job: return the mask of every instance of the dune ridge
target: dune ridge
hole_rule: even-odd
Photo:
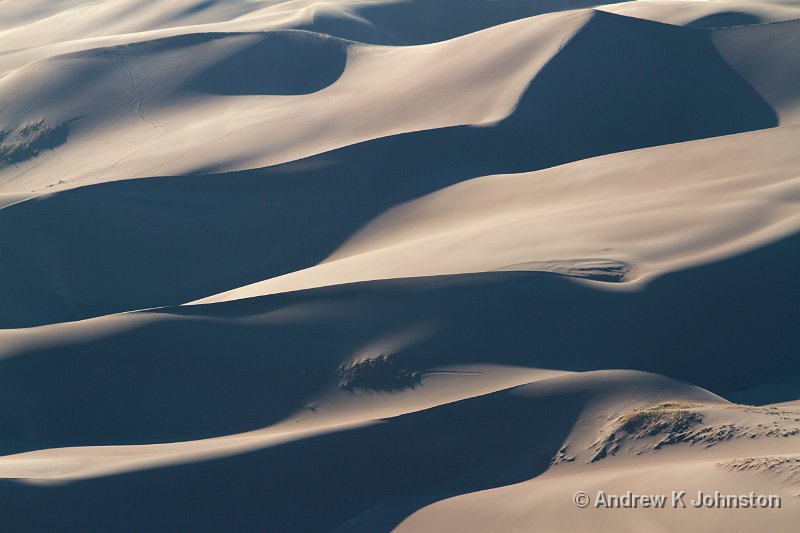
[[[608,4],[592,0],[8,0],[0,2],[0,528],[10,532],[176,531],[791,531],[800,517],[800,364],[797,360],[800,239],[800,4],[795,0],[642,0]],[[576,507],[575,491],[669,495],[673,492],[772,495],[782,501],[775,509],[604,509]]]

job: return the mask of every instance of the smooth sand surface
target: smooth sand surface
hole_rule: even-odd
[[[186,531],[375,532],[792,531],[800,519],[800,282],[800,4],[793,0],[646,0],[606,4],[591,0],[25,0],[0,2],[0,532]],[[697,492],[780,497],[780,508],[692,508]],[[598,494],[666,495],[664,508],[596,508]],[[577,490],[591,498],[587,509],[575,505]],[[672,492],[684,491],[686,508],[673,505]]]

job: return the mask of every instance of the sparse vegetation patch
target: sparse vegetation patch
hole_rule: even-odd
[[[36,122],[22,125],[12,130],[0,130],[0,168],[22,162],[37,156],[41,151],[54,148],[66,142],[68,131],[67,127],[63,125],[54,126],[43,120]]]
[[[686,407],[667,407],[662,405],[634,411],[623,415],[618,422],[619,430],[627,433],[635,438],[640,438],[664,433],[668,434],[685,431],[702,421],[702,416]]]
[[[344,390],[351,391],[359,389],[393,392],[416,387],[421,384],[421,374],[402,367],[389,355],[381,354],[349,364],[340,366],[339,370],[340,382],[339,387]]]
[[[800,457],[774,456],[762,456],[758,457],[748,457],[738,458],[719,463],[717,464],[722,468],[730,472],[751,471],[769,475],[776,475],[782,478],[783,482],[794,485],[800,484]]]
[[[633,410],[623,415],[614,421],[607,436],[594,444],[596,453],[590,462],[596,462],[610,455],[615,455],[619,452],[623,441],[640,439],[662,435],[662,439],[654,445],[652,449],[658,449],[665,445],[690,441],[695,429],[703,420],[701,413],[690,410],[703,405],[690,402],[664,402],[649,407]]]

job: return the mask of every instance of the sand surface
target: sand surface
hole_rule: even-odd
[[[0,532],[188,531],[375,532],[794,531],[800,521],[800,285],[800,6],[796,0],[643,0],[609,4],[587,0],[4,0],[0,13]],[[697,492],[780,498],[772,508],[694,508]],[[601,495],[665,495],[664,506],[602,509]],[[672,500],[682,490],[686,509]]]

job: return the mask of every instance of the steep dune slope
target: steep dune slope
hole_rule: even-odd
[[[625,268],[616,280],[643,278],[754,248],[797,230],[797,205],[792,195],[797,186],[797,161],[792,149],[797,128],[780,129],[599,158],[527,175],[480,178],[407,204],[379,218],[322,265],[209,299],[214,301],[351,281],[499,269],[553,270],[580,275],[582,259],[602,259],[595,266],[618,264]],[[21,326],[184,302],[320,263],[374,216],[409,198],[403,186],[344,172],[334,181],[324,168],[303,174],[246,173],[222,177],[217,175],[135,180],[70,191],[0,210],[2,246],[14,260],[0,264],[4,324]],[[310,216],[327,221],[322,228],[310,228],[305,224]],[[635,228],[619,233],[632,219],[642,222]],[[686,160],[678,167],[669,166],[678,153]],[[730,216],[731,209],[750,213],[747,218]],[[557,242],[546,238],[549,230],[561,235]],[[707,148],[712,147],[720,155],[709,161]],[[518,211],[507,209],[507,198],[513,198]],[[483,190],[497,186],[493,200]],[[528,229],[509,235],[509,226]],[[102,268],[104,277],[94,276],[94,268]],[[582,208],[569,208],[574,199]]]
[[[209,31],[236,31],[233,26],[243,26],[238,31],[250,31],[272,29],[304,29],[373,44],[419,44],[442,41],[515,20],[551,12],[596,6],[601,2],[589,0],[556,1],[500,0],[321,0],[160,0],[144,3],[133,0],[118,0],[111,2],[86,2],[82,0],[32,0],[22,3],[4,2],[0,9],[0,47],[15,52],[38,48],[39,55],[51,45],[115,38],[140,39],[162,37],[167,33],[198,32],[203,25]]]
[[[790,127],[660,147],[595,158],[533,173],[475,178],[395,207],[369,223],[320,265],[199,301],[212,302],[356,281],[501,270],[543,270],[603,281],[624,282],[631,289],[663,273],[730,256],[798,232],[800,221],[796,198],[800,185],[800,160],[790,148],[798,143],[799,128]],[[710,162],[708,152],[716,154]]]
[[[572,0],[568,1],[540,0],[533,2],[526,0],[274,0],[161,0],[144,3],[133,0],[117,0],[100,2],[32,0],[24,3],[3,2],[0,6],[0,67],[0,77],[27,64],[49,57],[95,48],[133,43],[195,33],[234,33],[289,29],[302,29],[371,44],[409,45],[439,42],[526,17],[598,5],[596,0]]]
[[[572,371],[617,368],[646,370],[689,381],[718,393],[747,388],[800,372],[799,361],[786,355],[799,340],[793,310],[798,297],[792,264],[798,250],[795,237],[732,259],[662,277],[638,293],[601,292],[556,275],[538,273],[502,273],[356,284],[214,304],[121,315],[33,329],[0,331],[4,355],[0,368],[4,400],[0,409],[6,451],[70,445],[140,443],[202,438],[252,430],[280,421],[339,383],[341,365],[389,353],[399,372],[412,374],[446,366],[488,363]]]
[[[511,21],[548,13],[598,6],[598,0],[541,0],[534,2],[526,0],[503,0],[499,1],[471,0],[396,0],[385,2],[372,2],[360,0],[345,2],[335,0],[320,3],[315,1],[295,0],[264,11],[278,11],[286,13],[299,8],[300,13],[306,12],[307,19],[297,26],[301,28],[367,43],[394,45],[410,45],[436,42],[475,32],[487,27],[496,26]]]
[[[251,1],[235,0],[222,1],[210,0],[157,0],[144,3],[127,0],[108,2],[88,2],[81,0],[30,0],[25,2],[4,2],[0,8],[0,31],[0,46],[6,49],[16,49],[38,47],[49,44],[101,36],[110,36],[134,33],[168,27],[176,27],[230,20],[273,4],[270,0]]]
[[[66,146],[3,171],[4,189],[20,191],[69,181],[68,185],[163,173],[179,173],[215,167],[222,169],[251,168],[298,158],[368,139],[408,131],[499,120],[510,114],[525,87],[569,35],[586,22],[586,12],[548,17],[533,23],[523,21],[439,44],[408,48],[363,47],[308,32],[265,32],[253,34],[204,34],[174,37],[59,56],[26,67],[0,81],[4,97],[0,122],[5,131],[30,123],[65,124],[70,134]],[[82,89],[87,80],[95,89],[88,99]],[[66,95],[65,100],[48,98],[53,94]]]
[[[781,124],[797,123],[800,118],[800,99],[797,88],[800,84],[800,68],[795,57],[793,64],[777,64],[775,57],[789,51],[800,49],[800,36],[796,23],[787,22],[744,28],[731,28],[712,33],[712,39],[723,58],[777,111]]]
[[[0,0],[0,530],[12,532],[199,531],[373,532],[404,531],[790,531],[800,518],[800,378],[797,267],[800,256],[800,4],[795,0],[643,0],[604,5],[587,0]],[[782,500],[772,509],[673,509],[672,491],[764,495]],[[597,492],[666,495],[665,508],[594,509]]]
[[[83,478],[68,473],[86,449],[62,449],[6,457],[0,460],[0,474],[25,472],[35,483],[0,482],[7,522],[16,528],[46,529],[57,526],[70,529],[165,530],[230,527],[248,529],[255,523],[264,529],[369,531],[388,530],[399,524],[402,530],[511,529],[520,524],[548,524],[554,519],[536,517],[543,500],[552,509],[566,511],[569,521],[579,530],[587,526],[585,515],[565,510],[574,489],[634,487],[670,489],[668,482],[689,490],[711,487],[734,490],[742,484],[736,465],[748,464],[737,454],[770,449],[775,460],[791,462],[798,437],[763,436],[716,443],[695,459],[687,459],[690,445],[678,443],[645,454],[618,456],[596,469],[579,462],[561,462],[565,452],[586,448],[586,438],[600,435],[607,421],[657,409],[704,413],[696,428],[714,430],[711,412],[723,417],[719,421],[740,421],[747,408],[731,405],[702,389],[654,375],[625,371],[606,371],[555,377],[493,393],[374,422],[327,428],[313,435],[299,430],[278,440],[252,435],[250,447],[233,456],[213,450],[227,439],[145,447],[134,446],[94,449],[96,455],[117,469],[116,475]],[[788,501],[792,488],[770,482],[768,468],[761,478],[750,476],[750,486],[779,493]],[[675,524],[677,519],[662,514],[634,516],[638,525]],[[793,412],[773,410],[745,415],[753,426]],[[160,449],[170,447],[195,459],[185,465],[179,452],[159,464]],[[787,509],[770,518],[770,523],[791,522],[792,510]],[[606,514],[591,523],[617,523],[619,517]],[[314,513],[301,512],[310,501],[319,502]],[[51,468],[66,469],[66,474],[48,476]],[[498,507],[498,497],[515,505]],[[33,513],[34,508],[47,508],[48,513]],[[525,505],[538,496],[538,506]],[[459,508],[465,499],[469,510]]]
[[[589,18],[580,13],[567,16],[574,23],[585,22],[578,33],[538,74],[509,118],[479,127],[452,127],[385,137],[268,169],[230,174],[159,178],[84,188],[6,207],[0,213],[3,248],[15,259],[2,265],[4,326],[20,326],[89,317],[113,312],[182,303],[308,267],[325,259],[363,226],[392,207],[470,178],[500,173],[527,171],[598,154],[770,126],[777,120],[771,108],[722,61],[705,33],[600,13]],[[574,259],[564,255],[530,255],[524,250],[506,257],[498,256],[491,269],[522,262]],[[501,98],[470,112],[485,119],[514,104],[515,92],[503,92]],[[515,55],[534,39],[555,46],[552,33],[533,31],[511,45]],[[480,270],[483,266],[461,265],[415,272],[422,275]],[[488,35],[536,25],[537,18],[483,32]],[[737,233],[742,236],[770,226],[775,219],[755,222]],[[521,91],[527,74],[513,73],[514,61],[507,71]],[[608,71],[618,73],[612,85],[595,88]],[[341,41],[316,41],[312,41],[336,54]],[[578,248],[569,253],[593,259],[601,252]],[[326,221],[322,227],[312,229],[307,223],[310,214]],[[377,271],[350,276],[349,280],[384,277]],[[726,99],[717,98],[711,89],[727,83]],[[664,52],[664,43],[687,50],[685,55]],[[544,60],[536,53],[526,67],[536,69]],[[599,57],[591,69],[580,66],[595,53]],[[201,158],[194,152],[183,161],[196,166]],[[207,147],[200,151],[215,160],[220,155]],[[632,251],[625,251],[619,261],[630,262]],[[700,152],[697,162],[712,165]],[[481,86],[489,96],[496,85]],[[107,273],[101,277],[92,274],[94,267]],[[141,128],[154,128],[136,116]],[[791,140],[777,141],[778,150]],[[254,37],[234,37],[246,43]],[[790,223],[775,235],[790,231]],[[793,135],[791,129],[775,135]],[[80,211],[83,217],[65,216]]]
[[[622,15],[689,27],[709,29],[762,24],[800,19],[800,5],[792,0],[785,2],[767,0],[763,2],[728,0],[683,1],[679,0],[639,0],[601,6],[602,10]]]
[[[283,46],[282,37],[230,35],[183,37],[52,58],[21,69],[0,80],[0,93],[4,94],[0,127],[4,131],[39,122],[69,128],[66,145],[1,170],[0,183],[6,192],[24,192],[132,177],[235,170],[267,166],[398,133],[501,121],[489,131],[447,131],[408,140],[400,149],[411,150],[418,144],[452,144],[452,151],[438,156],[449,160],[463,153],[482,159],[487,151],[509,161],[503,170],[484,164],[479,173],[530,170],[604,153],[768,127],[792,122],[793,100],[773,97],[774,109],[762,97],[789,85],[797,68],[777,53],[773,71],[786,72],[777,83],[767,74],[746,68],[750,85],[721,56],[707,30],[685,29],[599,12],[579,11],[526,19],[439,44],[408,48],[348,47],[346,67],[337,53],[316,55],[314,42],[333,43],[327,38],[302,33],[305,43]],[[290,80],[236,89],[253,69],[262,72],[256,79],[279,78],[276,48],[311,79],[292,89]],[[227,90],[194,84],[192,73],[225,73]],[[78,80],[88,80],[97,90],[87,99]],[[747,38],[733,33],[724,48],[735,48]],[[785,48],[797,48],[790,35],[796,23],[787,23]],[[49,104],[48,94],[64,94],[68,99]],[[84,55],[107,57],[108,61],[79,60]],[[773,40],[760,47],[770,51]],[[221,61],[230,71],[219,71]]]
[[[599,6],[605,11],[673,24],[710,28],[798,19],[798,7],[791,2],[696,2],[640,0],[607,5],[595,0],[572,0],[568,2],[552,0],[390,0],[288,0],[284,1],[264,0],[158,0],[145,3],[128,0],[88,3],[83,0],[30,0],[25,2],[4,2],[0,9],[0,47],[13,57],[0,60],[6,67],[0,71],[21,66],[21,61],[39,59],[49,55],[115,43],[140,41],[178,34],[208,32],[262,31],[272,29],[304,29],[350,40],[374,44],[409,45],[438,42],[515,20],[547,13]]]
[[[58,524],[73,529],[140,529],[246,528],[257,522],[262,528],[313,531],[330,530],[339,525],[359,525],[367,529],[377,514],[380,531],[426,503],[448,496],[527,479],[545,470],[577,418],[620,411],[667,399],[716,403],[722,400],[700,389],[660,377],[630,372],[603,372],[547,379],[535,383],[410,414],[356,428],[348,428],[256,450],[236,456],[56,485],[24,486],[8,482],[0,483],[3,510],[11,524],[41,529],[56,526],[52,518],[69,509]],[[301,512],[307,501],[319,502],[314,513]],[[49,513],[31,514],[33,507],[47,507]],[[132,483],[140,489],[124,498]]]
[[[797,514],[792,503],[796,497],[796,484],[785,482],[786,466],[797,468],[798,456],[792,452],[744,459],[730,459],[718,456],[705,459],[657,461],[642,465],[628,464],[620,467],[591,470],[575,475],[545,475],[528,482],[447,499],[422,509],[400,523],[395,531],[457,530],[467,532],[483,532],[491,530],[518,531],[534,528],[538,530],[588,532],[601,530],[616,531],[669,531],[679,528],[691,531],[698,531],[706,528],[719,531],[760,531],[766,524],[780,531],[795,529]],[[586,491],[593,499],[601,491],[608,495],[645,494],[667,495],[664,509],[593,509],[576,509],[570,501],[577,490]],[[773,494],[781,496],[781,507],[757,509],[740,509],[704,507],[693,508],[692,501],[697,499],[698,490],[713,498],[715,491],[721,494]],[[737,471],[725,465],[757,459],[776,466],[760,472]],[[682,501],[686,508],[672,509],[672,491],[677,489],[685,494]]]

